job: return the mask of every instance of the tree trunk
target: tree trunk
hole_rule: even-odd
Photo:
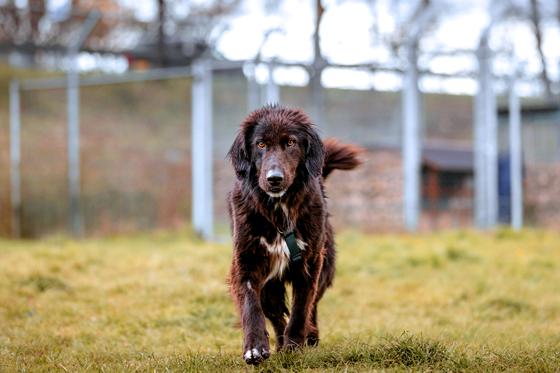
[[[158,29],[158,57],[160,66],[165,67],[168,63],[166,53],[166,41],[164,25],[165,25],[166,13],[166,7],[165,0],[158,0],[158,20],[159,24]]]
[[[545,58],[542,47],[542,34],[540,28],[540,17],[537,0],[531,0],[531,20],[533,24],[537,45],[537,49],[541,62],[542,66],[541,75],[541,79],[544,85],[546,97],[549,102],[553,101],[552,91]]]
[[[321,77],[325,62],[321,52],[319,30],[320,32],[320,24],[324,12],[324,8],[320,0],[316,0],[316,14],[315,27],[313,39],[314,45],[314,59],[310,79],[310,83],[313,107],[313,119],[317,125],[324,125],[324,94],[321,82]]]

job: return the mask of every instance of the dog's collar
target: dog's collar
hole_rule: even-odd
[[[301,250],[297,244],[297,239],[296,241],[295,233],[292,231],[284,233],[283,232],[283,237],[289,250],[290,254],[290,261],[295,263],[301,261],[302,257],[301,252]]]

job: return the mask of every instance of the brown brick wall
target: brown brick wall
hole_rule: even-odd
[[[525,169],[525,215],[527,224],[545,227],[551,227],[560,228],[560,163],[549,163],[543,164],[527,165]]]
[[[329,198],[329,208],[334,226],[369,231],[393,231],[401,229],[403,220],[402,213],[403,204],[402,197],[403,193],[402,186],[402,164],[400,154],[393,150],[373,150],[367,152],[363,157],[365,161],[359,168],[351,171],[335,171],[326,181],[326,191]]]

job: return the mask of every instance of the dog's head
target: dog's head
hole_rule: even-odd
[[[277,198],[281,197],[293,183],[298,172],[302,172],[311,177],[317,177],[321,175],[324,159],[324,149],[323,144],[308,116],[300,110],[276,106],[267,106],[253,112],[244,120],[229,152],[233,166],[239,179],[255,178],[259,188],[272,197]]]

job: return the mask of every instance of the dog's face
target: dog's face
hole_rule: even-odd
[[[292,184],[298,172],[298,168],[303,168],[310,176],[315,177],[319,176],[322,170],[324,154],[323,145],[308,117],[302,112],[298,110],[279,107],[265,107],[250,114],[243,123],[229,153],[238,178],[242,179],[254,177],[259,187],[271,197],[276,198],[281,198]]]
[[[305,153],[305,149],[301,144],[305,141],[301,137],[297,130],[297,126],[280,126],[265,122],[256,126],[254,133],[250,141],[251,153],[254,154],[253,159],[258,180],[258,184],[260,188],[272,197],[281,197],[286,191],[293,181],[298,167]]]

